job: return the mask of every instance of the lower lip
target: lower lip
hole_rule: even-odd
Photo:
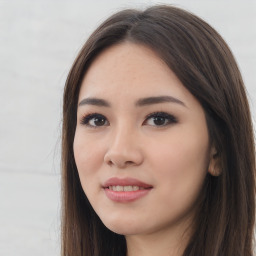
[[[131,202],[139,199],[145,196],[149,193],[151,189],[147,189],[134,191],[114,191],[107,188],[104,189],[104,190],[107,197],[111,200],[117,202]]]

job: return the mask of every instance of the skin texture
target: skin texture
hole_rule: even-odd
[[[207,173],[215,165],[213,155],[214,150],[210,145],[206,121],[203,109],[199,103],[181,83],[175,75],[159,57],[151,50],[143,46],[126,42],[106,49],[93,61],[83,80],[79,96],[79,103],[86,98],[98,98],[106,100],[110,106],[101,106],[90,104],[79,104],[77,114],[77,124],[74,142],[74,153],[81,183],[85,193],[93,207],[107,228],[126,237],[128,249],[128,255],[180,255],[185,247],[189,235],[194,212],[194,207]],[[131,202],[114,202],[107,197],[102,186],[108,179],[113,177],[124,178],[128,177],[137,179],[152,186],[148,194],[143,197]],[[137,101],[143,97],[169,96],[178,99],[174,102],[164,102],[138,106]],[[164,116],[164,125],[156,125],[154,118],[147,116],[156,112],[163,112],[173,116],[170,123]],[[85,124],[80,121],[91,113],[101,114],[104,118],[99,127],[96,118],[92,118]]]

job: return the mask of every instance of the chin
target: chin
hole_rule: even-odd
[[[123,221],[105,222],[103,220],[103,224],[110,230],[115,233],[122,235],[134,235],[143,232],[140,227],[133,222],[132,224],[131,221],[127,221],[121,220]]]

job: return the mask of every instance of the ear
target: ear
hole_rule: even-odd
[[[210,160],[208,168],[208,172],[213,176],[217,176],[221,175],[222,171],[220,165],[220,157],[215,147],[213,145],[210,151]]]

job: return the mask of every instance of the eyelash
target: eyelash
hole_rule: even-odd
[[[81,125],[85,125],[91,128],[97,128],[102,126],[106,126],[106,124],[105,124],[107,121],[109,126],[109,123],[105,117],[105,116],[98,113],[92,113],[87,115],[86,115],[81,118],[80,123]],[[156,121],[156,117],[157,118],[161,118],[165,120],[164,124],[157,125],[153,125],[153,124],[150,126],[163,127],[169,125],[174,124],[178,122],[177,118],[172,115],[165,112],[153,112],[146,116],[145,120],[142,125],[146,125],[146,121],[147,122],[152,118],[154,118],[155,120],[152,122]],[[90,121],[97,118],[103,120],[105,120],[105,122],[103,125],[93,125],[89,124]],[[163,120],[159,120],[157,121],[161,121]]]
[[[176,123],[178,122],[177,118],[172,115],[165,112],[154,112],[146,116],[146,120],[142,123],[144,124],[147,121],[152,118],[155,118],[155,122],[156,120],[156,118],[163,118],[167,121],[164,125],[154,125],[157,126],[161,127]]]
[[[80,119],[80,124],[83,125],[85,125],[89,127],[94,128],[101,127],[99,126],[94,126],[89,124],[90,121],[94,118],[101,118],[107,120],[104,116],[105,115],[102,115],[98,113],[93,113],[83,116],[81,120]]]

